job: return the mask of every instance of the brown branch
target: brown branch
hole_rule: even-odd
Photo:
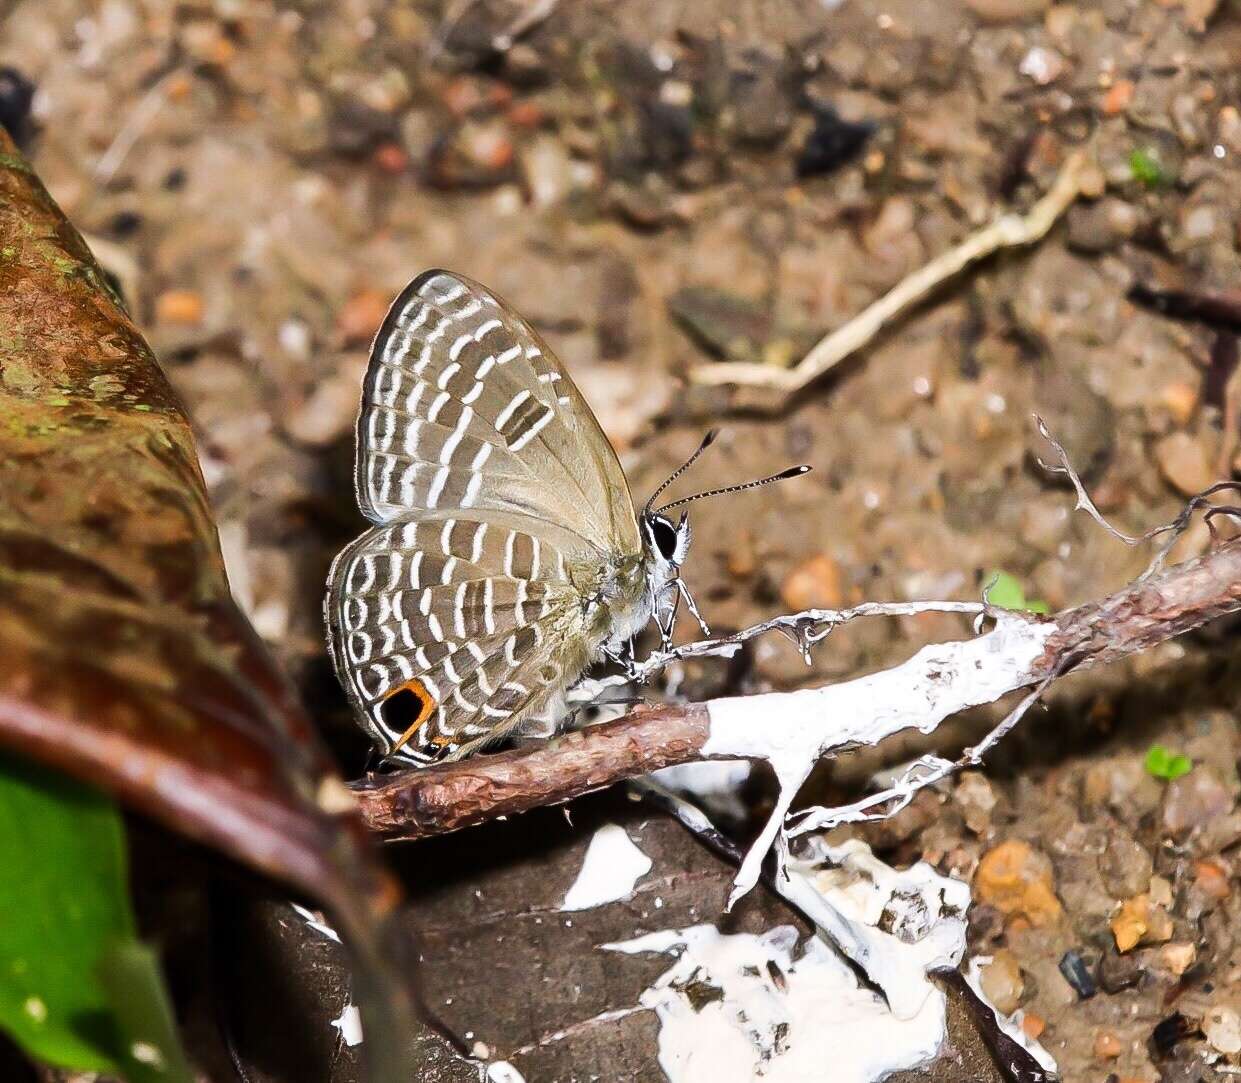
[[[623,718],[569,734],[536,748],[508,752],[357,783],[355,791],[369,827],[386,839],[413,839],[448,832],[569,799],[667,766],[700,760],[712,728],[706,704],[636,710]],[[1232,539],[1209,553],[1132,584],[1107,597],[1058,614],[1042,655],[1030,666],[1014,689],[1034,685],[1071,670],[1110,662],[1143,651],[1241,608],[1241,539]]]

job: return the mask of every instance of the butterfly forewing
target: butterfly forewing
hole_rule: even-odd
[[[628,487],[616,456],[590,410],[561,365],[526,321],[482,286],[444,271],[431,271],[415,279],[397,299],[377,336],[366,381],[359,424],[357,484],[361,508],[374,522],[388,522],[413,510],[485,509],[513,511],[570,526],[599,549],[634,553],[640,545]]]

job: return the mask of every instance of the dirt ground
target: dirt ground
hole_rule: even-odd
[[[345,763],[360,771],[365,754],[324,654],[320,599],[331,556],[361,528],[350,487],[353,427],[368,343],[390,300],[417,271],[443,265],[484,282],[527,315],[563,359],[620,451],[634,492],[641,499],[718,423],[725,432],[692,477],[704,489],[806,461],[810,477],[693,508],[696,540],[685,575],[716,630],[741,627],[778,612],[871,599],[975,598],[996,569],[1055,611],[1120,587],[1147,562],[1073,510],[1073,495],[1038,467],[1037,411],[1067,448],[1106,514],[1131,533],[1170,519],[1188,495],[1241,469],[1235,368],[1241,315],[1241,9],[1225,0],[1048,4],[1039,0],[565,1],[499,51],[524,6],[493,2],[24,0],[5,5],[0,57],[36,86],[28,154],[50,190],[113,274],[194,417],[234,589],[257,627],[295,674]],[[1220,1081],[1241,1071],[1240,736],[1232,629],[1214,628],[1123,665],[1066,683],[988,770],[931,793],[865,837],[893,864],[922,859],[973,883],[972,953],[993,955],[987,991],[1041,1038],[1067,1080]],[[688,367],[715,358],[789,362],[915,269],[1006,209],[1030,206],[1073,147],[1090,141],[1097,164],[1086,193],[1045,241],[965,274],[774,418],[733,410],[728,390],[686,387]],[[966,629],[956,616],[932,615],[838,630],[807,669],[791,646],[764,642],[739,664],[691,671],[689,694],[795,686],[865,672]],[[1141,302],[1143,290],[1220,299],[1207,318],[1176,319]],[[527,1077],[660,1079],[649,1058],[612,1075],[565,1060]],[[821,796],[848,792],[880,764],[873,756],[824,773]],[[1143,766],[1153,744],[1191,757],[1193,770],[1168,782]],[[1210,538],[1195,528],[1176,553],[1200,552]],[[882,759],[897,763],[922,745],[899,741]]]

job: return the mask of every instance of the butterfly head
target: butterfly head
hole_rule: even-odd
[[[641,517],[640,521],[647,565],[652,586],[657,589],[675,580],[686,558],[693,533],[685,511],[677,522],[658,512],[647,510]]]
[[[655,502],[669,486],[679,478],[715,440],[718,432],[714,429],[708,433],[694,454],[659,487],[647,502],[640,517],[648,575],[648,583],[653,599],[655,616],[659,622],[665,647],[669,644],[678,598],[684,600],[706,634],[709,632],[679,574],[687,555],[692,535],[687,512],[682,511],[679,520],[675,522],[664,513],[701,499],[743,491],[809,472],[810,466],[797,466],[767,477],[697,493],[655,508]]]

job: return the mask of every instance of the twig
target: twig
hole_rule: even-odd
[[[690,371],[690,381],[702,385],[739,385],[765,388],[789,394],[799,391],[871,341],[883,328],[926,298],[932,291],[964,269],[1002,249],[1029,245],[1043,238],[1078,196],[1088,154],[1080,149],[1069,156],[1049,191],[1024,215],[1007,213],[911,274],[844,325],[821,340],[798,364],[789,370],[762,363],[723,362],[698,366]]]
[[[971,640],[925,649],[903,665],[862,679],[876,695],[862,719],[834,714],[813,696],[857,688],[858,681],[799,691],[633,711],[625,717],[561,737],[542,745],[356,783],[354,791],[370,828],[388,839],[413,839],[446,832],[572,798],[670,765],[711,758],[766,758],[759,745],[791,738],[796,725],[810,725],[835,751],[915,726],[928,732],[937,724],[934,715],[962,696],[960,669],[944,670],[944,650],[956,664],[978,662],[991,669],[1014,662],[981,702],[1045,681],[1050,675],[1113,661],[1149,648],[1241,608],[1241,542],[1234,538],[1207,554],[1135,582],[1112,595],[1039,622],[1008,618],[1042,636],[1039,650],[1028,635],[1006,645],[991,633]],[[897,684],[933,678],[932,687],[942,693],[936,706],[923,701],[918,714],[880,714],[896,705]],[[737,726],[749,726],[751,750],[741,749]],[[728,751],[718,740],[725,728],[733,728],[734,747]],[[737,720],[720,726],[721,714]],[[865,733],[861,722],[876,723]]]

